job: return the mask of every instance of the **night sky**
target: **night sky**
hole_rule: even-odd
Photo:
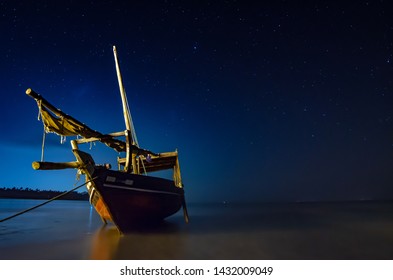
[[[268,5],[251,1],[0,1],[0,78],[1,90],[0,187],[24,187],[61,190],[69,190],[75,183],[75,170],[33,171],[31,161],[40,160],[43,125],[37,119],[38,111],[35,101],[24,94],[27,88],[32,88],[65,112],[103,133],[125,130],[112,50],[113,45],[117,46],[123,78],[140,146],[156,152],[178,150],[187,199],[191,202],[216,201],[292,201],[393,199],[393,14],[389,1],[312,2],[274,1]],[[62,145],[57,135],[48,134],[44,158],[48,161],[74,161],[69,139]],[[97,163],[110,162],[115,167],[117,153],[98,143],[83,149],[92,153]]]

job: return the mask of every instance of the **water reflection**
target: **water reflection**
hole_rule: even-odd
[[[93,236],[90,259],[100,260],[105,259],[176,259],[184,257],[184,236],[180,232],[177,224],[165,221],[160,224],[135,228],[124,234],[120,234],[116,227],[112,225],[106,225],[97,230]]]
[[[338,203],[328,204],[318,203],[316,204],[292,204],[258,205],[254,207],[244,206],[209,208],[204,211],[195,212],[190,223],[186,225],[180,216],[172,218],[155,227],[136,228],[126,234],[121,235],[112,227],[102,229],[95,234],[91,257],[99,259],[208,259],[340,259],[392,259],[392,241],[393,224],[391,212],[393,205],[389,203],[365,204]]]
[[[191,205],[192,215],[190,224],[185,224],[181,214],[172,216],[159,225],[147,227],[134,228],[126,234],[121,235],[114,225],[102,226],[102,221],[86,202],[66,201],[56,201],[36,210],[0,224],[0,259],[55,259],[59,260],[74,259],[242,259],[393,259],[393,221],[392,217],[393,206],[392,202],[338,203],[240,205],[211,206],[207,205]],[[26,208],[24,200],[6,200],[5,204],[0,198],[0,216],[8,212],[12,213]]]
[[[104,225],[99,229],[97,230],[93,237],[92,242],[92,247],[91,252],[90,259],[101,260],[108,259],[112,259],[115,254],[117,250],[120,237],[119,232],[115,226]]]
[[[90,205],[89,217],[88,224],[88,228],[91,229],[93,224],[93,217],[94,209],[92,205]]]

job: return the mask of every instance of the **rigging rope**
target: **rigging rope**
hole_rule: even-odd
[[[138,138],[137,140],[136,132],[133,121],[131,113],[128,102],[125,89],[123,87],[124,94],[126,98],[125,99],[127,110],[127,116],[131,125],[131,132],[132,138],[135,143],[136,146],[139,147]]]
[[[146,169],[143,161],[143,158],[139,157],[139,158],[141,161],[142,165],[145,175],[147,175]]]
[[[43,136],[42,145],[41,158],[41,162],[45,161],[44,160],[44,151],[45,147],[46,133],[45,127],[44,126]]]
[[[10,216],[0,220],[0,223],[8,220],[18,216],[35,209],[44,205],[55,200],[64,196],[70,193],[92,181],[94,181],[97,177],[94,178],[72,189],[57,196],[56,196],[49,200],[37,205],[22,211]]]

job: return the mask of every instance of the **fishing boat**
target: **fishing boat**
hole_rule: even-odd
[[[171,152],[155,153],[149,150],[141,148],[138,143],[119,66],[116,48],[114,45],[113,50],[117,75],[121,97],[126,130],[107,134],[96,131],[69,115],[54,106],[39,94],[30,88],[26,90],[26,94],[36,100],[39,110],[39,114],[44,126],[43,149],[46,133],[53,132],[63,137],[75,135],[75,139],[70,141],[72,150],[76,160],[72,162],[45,162],[42,151],[41,161],[32,162],[32,167],[36,170],[47,170],[73,168],[80,174],[85,175],[85,184],[87,188],[90,202],[105,224],[112,223],[116,225],[120,232],[124,233],[141,225],[156,223],[176,213],[182,208],[185,221],[188,222],[188,216],[185,199],[184,189],[181,177],[179,160],[177,150]],[[78,147],[82,144],[96,142],[97,140],[123,155],[117,158],[118,169],[113,171],[110,164],[97,164],[91,155]],[[172,179],[151,176],[151,172],[159,171],[168,169],[173,171]]]

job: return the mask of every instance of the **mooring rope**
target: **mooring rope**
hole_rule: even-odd
[[[94,178],[70,190],[52,198],[49,200],[37,205],[22,211],[10,216],[0,220],[0,223],[8,220],[18,216],[35,209],[44,205],[55,200],[68,194],[80,188],[90,182],[95,180],[97,177]]]

